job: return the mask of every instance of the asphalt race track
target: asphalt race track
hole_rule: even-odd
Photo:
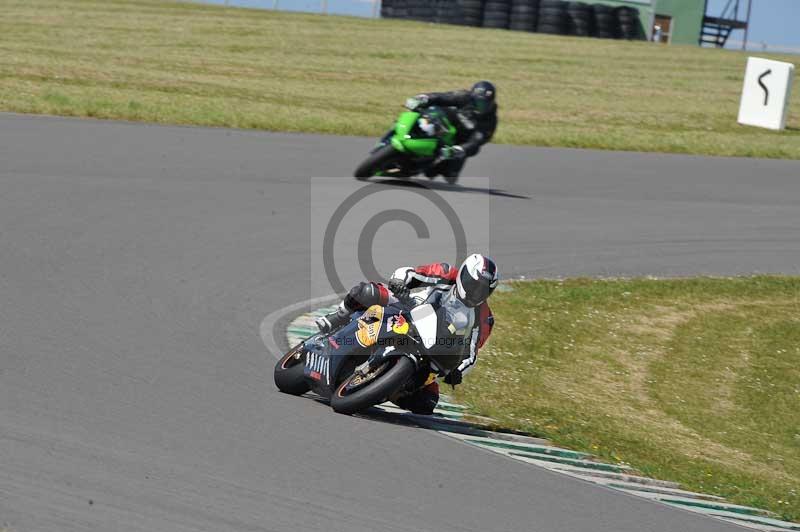
[[[324,405],[279,394],[272,385],[272,356],[264,352],[258,326],[266,314],[309,297],[309,175],[348,175],[373,142],[368,139],[324,137],[0,115],[0,523],[13,531],[293,531],[668,532],[741,530],[730,525],[566,478],[412,428],[337,415]],[[756,272],[800,273],[800,163],[492,146],[467,167],[470,174],[493,176],[493,190],[439,190],[442,195],[491,193],[492,251],[506,276],[738,274]]]

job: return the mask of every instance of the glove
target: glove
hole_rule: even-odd
[[[440,157],[444,160],[459,160],[463,159],[467,156],[463,147],[459,145],[455,145],[453,146],[445,146],[440,149]]]
[[[403,300],[409,298],[409,288],[405,284],[403,280],[397,279],[391,279],[388,284],[389,289],[399,300]]]
[[[462,372],[458,369],[454,369],[444,377],[444,383],[449,384],[453,387],[462,383],[463,377]]]
[[[421,94],[406,100],[405,107],[411,111],[415,111],[421,107],[425,106],[428,103],[429,99],[427,95]]]

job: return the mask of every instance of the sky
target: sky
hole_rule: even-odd
[[[373,8],[372,5],[372,0],[327,0],[328,11],[331,13],[362,16],[371,16]],[[278,0],[278,8],[282,10],[319,12],[324,0]],[[276,0],[229,0],[229,4],[246,7],[272,8]],[[226,0],[200,0],[207,3],[224,4]]]
[[[788,48],[800,54],[800,0],[752,0],[752,12],[748,40],[754,44],[747,49],[761,50],[761,43],[765,43],[771,47]],[[719,15],[727,2],[727,0],[709,0],[709,11],[711,15]],[[736,31],[731,34],[731,42],[728,47],[740,47],[744,35],[743,31]],[[740,18],[744,19],[746,15],[747,0],[740,0]]]
[[[772,50],[800,53],[800,0],[752,0],[752,12],[750,30],[748,40],[752,43],[747,48],[753,50],[762,50],[764,43]],[[332,13],[365,16],[372,16],[372,0],[327,0],[328,11]],[[319,12],[324,0],[278,0],[278,9],[300,11]],[[229,4],[250,7],[272,8],[276,0],[229,0]],[[711,15],[719,15],[728,0],[709,0],[709,11]],[[736,31],[731,35],[728,47],[741,49],[741,42],[744,36],[743,31]],[[740,0],[740,18],[744,19],[746,12],[747,0]],[[226,0],[201,0],[209,3],[224,4]],[[694,0],[700,3],[704,0]]]

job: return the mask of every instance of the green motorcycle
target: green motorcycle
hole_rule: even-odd
[[[357,179],[362,180],[375,176],[398,177],[407,178],[424,172],[442,161],[437,155],[442,147],[454,146],[457,131],[444,110],[434,105],[418,112],[408,111],[401,113],[394,127],[378,144],[371,152],[367,159],[359,165],[354,174]],[[457,178],[447,180],[452,184]]]

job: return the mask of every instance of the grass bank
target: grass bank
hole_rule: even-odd
[[[780,134],[736,125],[736,118],[746,55],[736,52],[634,42],[573,38],[385,20],[371,20],[228,8],[157,0],[0,0],[0,110],[156,122],[377,136],[391,123],[405,97],[424,90],[442,90],[466,86],[478,78],[497,80],[501,99],[501,125],[496,141],[519,144],[800,159],[800,98],[793,98],[789,131]],[[782,58],[800,64],[797,57]]]
[[[492,338],[481,353],[481,361],[456,395],[480,414],[492,416],[503,426],[532,432],[571,448],[588,451],[611,461],[627,462],[647,475],[680,482],[691,489],[717,494],[737,502],[770,509],[793,521],[800,518],[800,278],[757,277],[728,279],[632,280],[580,280],[511,283],[512,290],[492,297],[496,324]]]

